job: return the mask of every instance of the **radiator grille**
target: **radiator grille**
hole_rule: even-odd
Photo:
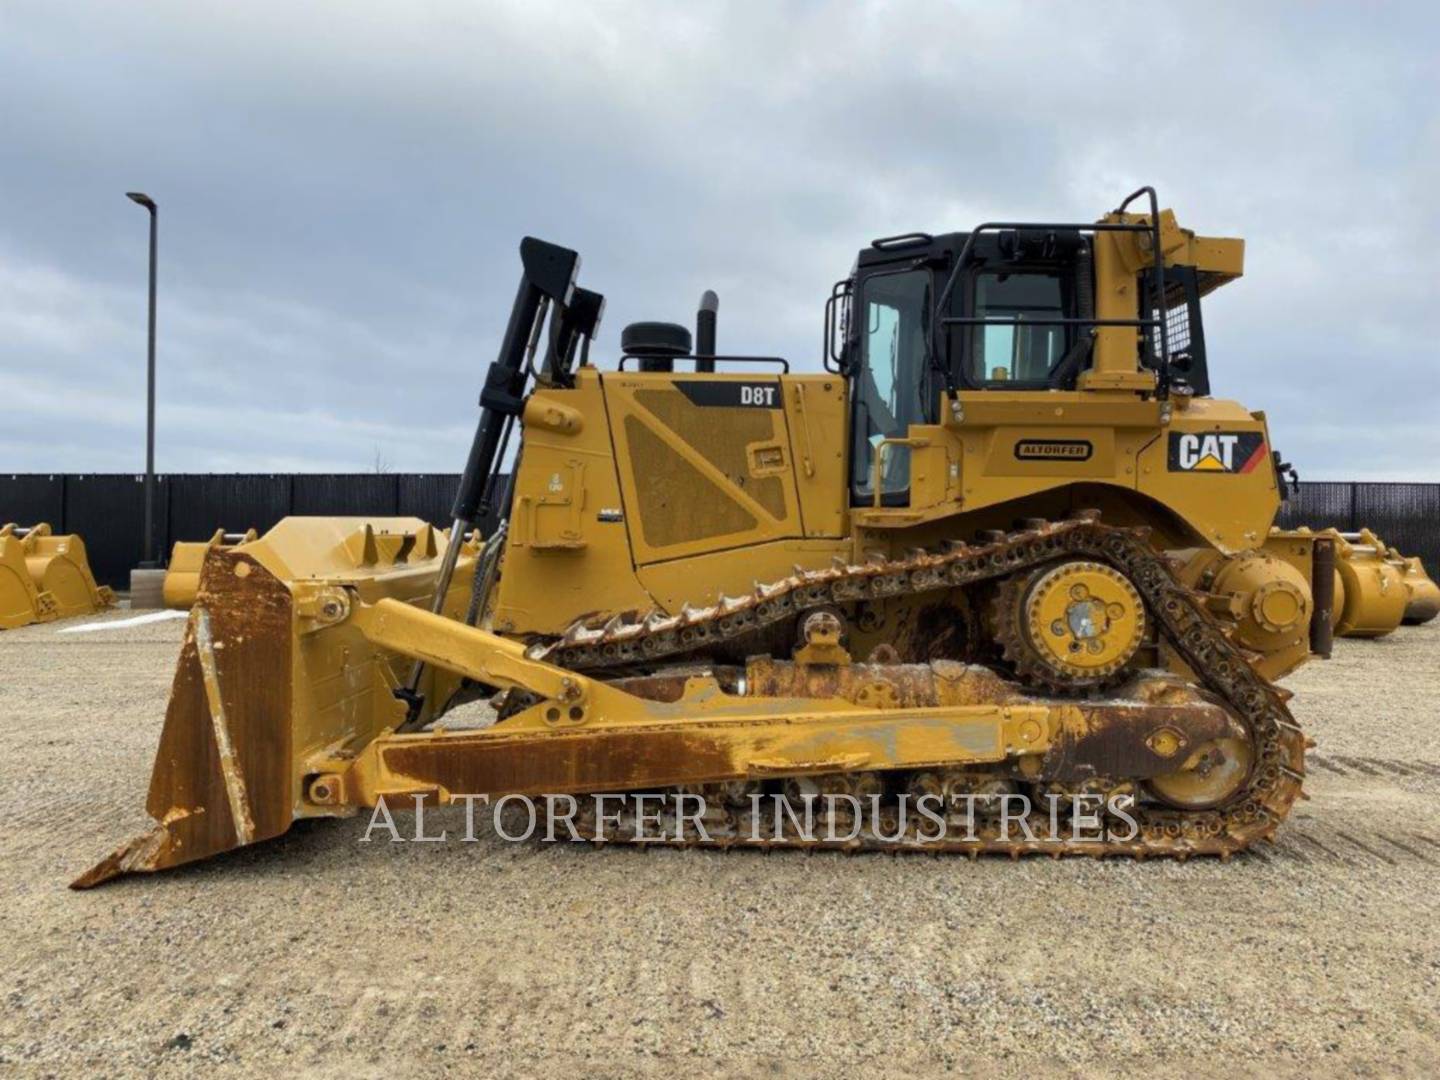
[[[748,444],[778,440],[782,434],[776,431],[781,413],[777,410],[746,408],[702,408],[693,404],[681,392],[671,389],[638,390],[634,396],[636,402],[692,447],[695,453],[719,471],[776,519],[784,519],[786,511],[784,486],[778,476],[755,478],[750,476],[746,450]]]
[[[647,545],[657,548],[752,530],[758,524],[751,514],[634,417],[625,419],[626,438],[631,452],[634,483],[639,502],[642,534]]]

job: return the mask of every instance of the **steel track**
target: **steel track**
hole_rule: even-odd
[[[861,601],[881,601],[1000,580],[1059,558],[1082,558],[1108,563],[1131,579],[1163,637],[1197,674],[1203,687],[1222,698],[1246,723],[1255,741],[1255,763],[1245,788],[1220,809],[1182,812],[1141,801],[1130,812],[1140,827],[1134,839],[1026,839],[1016,826],[1004,838],[994,826],[928,840],[933,824],[919,819],[902,832],[894,821],[841,842],[817,839],[792,829],[776,831],[768,818],[758,840],[750,809],[729,810],[707,825],[708,842],[695,835],[671,842],[684,846],[828,848],[970,854],[1027,854],[1187,858],[1193,855],[1229,856],[1271,836],[1302,792],[1306,740],[1277,689],[1254,670],[1194,594],[1175,578],[1163,556],[1149,544],[1145,530],[1111,527],[1087,511],[1069,520],[1045,523],[975,545],[952,543],[942,552],[916,551],[901,559],[873,558],[862,565],[838,562],[828,570],[797,571],[782,581],[756,587],[751,594],[673,616],[655,614],[629,621],[616,616],[602,626],[575,624],[561,638],[534,646],[533,653],[557,664],[592,674],[713,648],[825,605],[849,609]],[[637,839],[633,823],[622,821],[591,834],[603,842],[658,842]]]

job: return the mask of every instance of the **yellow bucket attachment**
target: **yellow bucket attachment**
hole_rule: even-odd
[[[208,541],[196,542],[178,541],[174,545],[163,584],[164,607],[179,610],[188,610],[194,604],[198,590],[201,570],[208,551],[217,548],[229,548],[257,540],[258,532],[252,528],[243,533],[227,533],[223,528],[217,530]]]
[[[0,532],[0,629],[13,629],[36,622],[48,621],[57,617],[57,610],[53,598],[47,593],[42,595],[36,588],[28,572],[22,540],[17,536],[14,525],[6,525]]]
[[[1402,621],[1407,625],[1417,625],[1429,622],[1440,613],[1440,588],[1426,571],[1420,558],[1414,556],[1406,557],[1393,547],[1389,549],[1389,559],[1401,572],[1407,592],[1407,602]]]
[[[1348,636],[1382,636],[1400,624],[1415,625],[1430,622],[1440,611],[1440,587],[1430,578],[1419,557],[1407,557],[1394,547],[1389,547],[1371,530],[1366,528],[1354,533],[1328,532],[1337,538],[1337,570],[1346,576],[1346,588],[1358,588],[1363,595],[1353,611],[1348,607],[1338,632]],[[1361,629],[1348,628],[1352,622]]]
[[[1367,528],[1354,533],[1344,533],[1331,529],[1324,532],[1336,540],[1337,557],[1336,566],[1344,586],[1344,600],[1336,632],[1341,637],[1382,637],[1394,631],[1401,624],[1409,598],[1402,570],[1389,559],[1384,543]]]
[[[1326,537],[1333,541],[1335,549],[1334,601],[1332,618],[1336,637],[1382,637],[1394,631],[1404,622],[1424,622],[1440,608],[1440,592],[1426,575],[1417,558],[1412,572],[1397,551],[1390,549],[1369,529],[1349,533],[1332,528],[1318,530],[1302,527],[1292,530],[1271,529],[1271,542],[1294,538]],[[1407,614],[1414,607],[1415,618]]]
[[[34,623],[94,613],[115,604],[115,594],[107,587],[97,585],[91,571],[83,542],[78,535],[53,535],[49,524],[41,523],[25,529],[12,523],[0,527],[0,629],[10,629]]]

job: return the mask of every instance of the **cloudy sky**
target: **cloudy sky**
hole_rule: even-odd
[[[1276,442],[1308,478],[1440,479],[1440,273],[1440,20],[1433,5],[755,3],[203,2],[96,4],[0,0],[0,471],[133,471],[143,466],[146,217],[123,193],[143,188],[162,205],[158,468],[164,471],[456,471],[465,457],[483,370],[493,355],[518,275],[517,240],[528,232],[580,249],[583,282],[609,297],[598,355],[610,364],[622,325],[640,317],[688,322],[704,287],[720,292],[723,348],[787,355],[803,370],[817,368],[823,298],[870,237],[911,230],[954,231],[988,218],[1093,219],[1140,183],[1154,183],[1190,228],[1247,238],[1246,277],[1206,301],[1214,391],[1268,412]]]

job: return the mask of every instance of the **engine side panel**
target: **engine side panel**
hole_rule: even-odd
[[[637,566],[804,535],[782,385],[776,375],[608,372],[601,376],[633,555]]]

